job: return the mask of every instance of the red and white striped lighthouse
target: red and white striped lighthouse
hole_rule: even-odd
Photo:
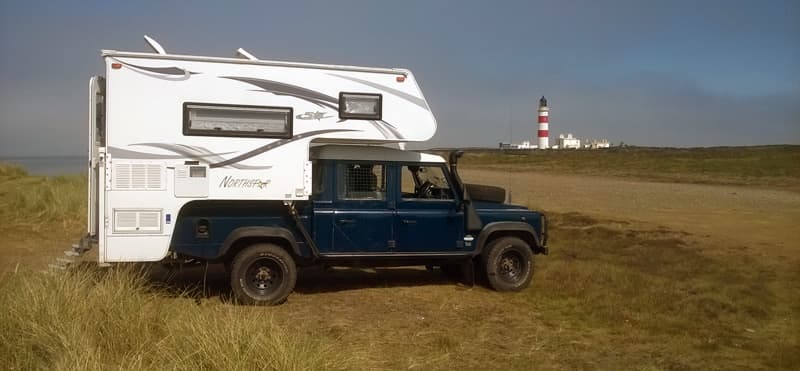
[[[549,148],[549,109],[546,98],[542,96],[539,102],[538,115],[538,149],[545,149]]]

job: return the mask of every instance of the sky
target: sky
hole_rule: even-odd
[[[800,1],[756,1],[635,1],[356,1],[156,1],[48,2],[1,0],[0,5],[0,156],[65,156],[86,153],[88,78],[104,73],[100,50],[150,51],[141,37],[146,33],[160,42],[169,53],[232,57],[239,46],[262,59],[408,68],[413,71],[439,123],[437,134],[421,147],[496,146],[498,142],[531,140],[536,134],[536,110],[540,95],[549,98],[551,144],[560,132],[636,145],[685,147],[731,145],[800,144]]]

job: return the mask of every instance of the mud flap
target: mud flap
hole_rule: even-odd
[[[461,274],[460,283],[466,286],[471,287],[475,286],[475,266],[472,260],[469,259],[464,261],[459,264]]]

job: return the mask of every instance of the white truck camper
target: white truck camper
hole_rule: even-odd
[[[345,66],[260,60],[240,48],[237,59],[169,54],[153,40],[145,36],[155,53],[102,50],[106,74],[90,79],[89,129],[90,145],[87,237],[71,252],[76,255],[97,245],[99,263],[160,261],[167,257],[174,227],[184,205],[197,200],[280,200],[288,203],[308,199],[312,192],[312,163],[309,157],[311,147],[317,144],[399,144],[429,140],[436,132],[436,121],[412,73],[407,69]]]

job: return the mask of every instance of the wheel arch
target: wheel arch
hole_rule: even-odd
[[[492,241],[498,238],[503,237],[510,236],[519,238],[528,243],[534,254],[540,253],[541,248],[540,239],[535,230],[531,225],[521,222],[494,222],[486,225],[481,231],[477,239],[475,254],[477,256],[482,254],[486,246]]]
[[[294,234],[286,228],[280,227],[258,226],[251,226],[247,227],[241,227],[234,230],[228,235],[221,245],[216,257],[212,260],[225,260],[236,255],[239,251],[252,244],[262,242],[273,243],[283,247],[296,259],[302,256]]]

